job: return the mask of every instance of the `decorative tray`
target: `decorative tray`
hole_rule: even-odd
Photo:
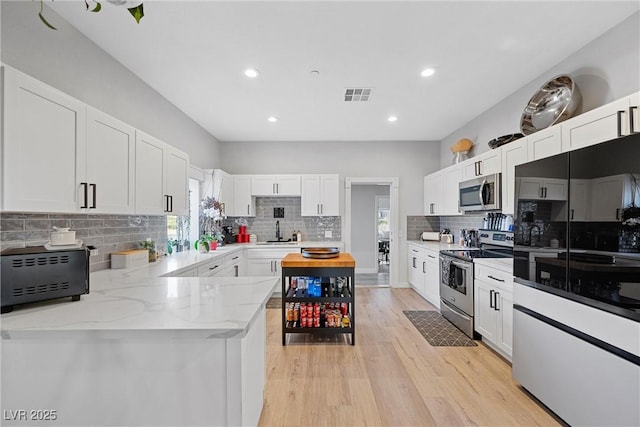
[[[307,258],[322,259],[334,258],[339,256],[340,252],[338,248],[322,247],[324,248],[306,248],[301,251],[303,257]]]

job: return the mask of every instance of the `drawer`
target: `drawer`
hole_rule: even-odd
[[[275,249],[277,250],[269,249],[247,249],[247,258],[253,258],[280,259],[284,258],[287,254],[292,253],[299,253],[301,249],[293,248],[288,249]]]
[[[486,266],[480,265],[476,265],[474,277],[476,280],[480,280],[491,285],[500,287],[508,291],[512,291],[513,285],[513,274],[500,270]]]
[[[197,270],[197,276],[201,277],[206,276],[213,274],[218,270],[221,270],[224,266],[224,257],[221,256],[208,261],[205,263],[198,265]]]

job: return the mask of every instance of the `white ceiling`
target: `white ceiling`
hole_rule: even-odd
[[[97,14],[85,12],[84,1],[46,3],[63,17],[221,141],[293,141],[440,140],[538,76],[639,9],[639,2],[583,1],[377,1],[373,2],[351,1],[169,1],[147,0],[144,4],[145,16],[138,25],[124,8],[105,3]],[[343,95],[346,87],[374,87],[370,102],[344,102]],[[258,79],[247,79],[242,71],[251,66],[261,71]],[[432,78],[421,78],[420,71],[430,65],[438,70]],[[387,122],[388,115],[398,115],[397,123]],[[266,121],[272,115],[280,119],[276,124]]]

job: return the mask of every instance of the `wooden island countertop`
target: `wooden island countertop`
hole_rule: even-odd
[[[300,253],[290,253],[281,260],[281,268],[315,267],[319,268],[346,267],[355,267],[355,259],[348,253],[340,253],[338,257],[324,259],[306,258]]]

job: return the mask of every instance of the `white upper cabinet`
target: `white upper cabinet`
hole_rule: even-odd
[[[558,125],[542,130],[530,135],[526,138],[528,146],[528,157],[529,161],[537,160],[555,155],[562,152],[562,137],[561,126]],[[507,146],[503,146],[504,150]]]
[[[227,212],[227,215],[232,216],[242,216],[251,217],[255,216],[255,199],[251,193],[252,178],[251,175],[233,175],[233,205],[232,210]]]
[[[483,153],[476,156],[461,163],[463,170],[463,180],[472,179],[476,177],[499,173],[501,170],[501,152],[500,147]]]
[[[585,221],[590,220],[590,214],[588,210],[591,188],[591,180],[585,179],[571,179],[570,184],[570,192],[569,221]]]
[[[88,201],[84,197],[87,185],[85,181],[86,133],[86,105],[79,101],[59,91],[9,67],[4,67],[4,104],[2,178],[3,197],[2,209],[6,211],[50,212],[78,212],[83,207],[89,207]]]
[[[302,175],[301,212],[301,216],[339,216],[339,175],[335,174],[325,174],[323,175]]]
[[[591,179],[591,204],[590,221],[615,222],[621,220],[622,209],[629,205],[631,198],[631,178],[627,175],[616,175],[599,178]]]
[[[86,176],[86,183],[81,186],[87,188],[87,196],[90,213],[108,213],[129,214],[134,213],[135,205],[135,128],[91,107],[87,107]]]
[[[213,178],[212,185],[212,197],[224,205],[224,211],[228,216],[233,216],[234,199],[233,195],[234,189],[234,177],[221,169],[214,169],[212,177]]]
[[[251,178],[251,190],[253,196],[301,196],[301,175],[253,175]]]
[[[131,126],[51,87],[9,67],[3,67],[4,93],[3,129],[2,210],[9,211],[72,213],[78,212],[116,214],[166,214],[185,215],[188,211],[188,178],[189,160],[186,154],[136,130]]]
[[[443,215],[462,215],[459,208],[459,184],[462,179],[463,170],[459,163],[443,170],[443,179],[442,177],[443,184],[442,195]]]
[[[515,166],[529,162],[528,150],[529,144],[528,138],[522,138],[502,146],[502,164],[501,168],[502,172],[502,213],[507,214],[513,214],[515,205],[514,197],[516,188],[515,185]]]
[[[444,188],[444,175],[442,171],[439,171],[424,177],[424,216],[436,216],[444,214],[444,196],[443,192]]]
[[[135,208],[136,213],[140,214],[155,215],[161,215],[165,213],[168,202],[164,196],[164,172],[165,166],[164,143],[151,136],[140,131],[136,131],[136,140],[135,195],[136,199]]]
[[[136,213],[140,214],[155,215],[169,214],[174,215],[186,215],[188,211],[188,176],[189,160],[186,154],[141,131],[136,131],[135,175],[136,179],[135,183]]]
[[[189,209],[188,184],[189,162],[189,158],[187,154],[171,146],[165,145],[166,166],[167,168],[164,175],[164,180],[165,196],[168,200],[168,207],[165,213],[182,216],[188,215]]]
[[[528,177],[526,178],[521,178],[519,184],[519,198],[525,200],[546,200],[567,201],[567,180],[563,179]]]
[[[640,103],[640,94],[636,93],[582,114],[562,123],[562,150],[565,152],[585,147],[634,133],[640,132],[640,119],[638,115],[638,107]]]

